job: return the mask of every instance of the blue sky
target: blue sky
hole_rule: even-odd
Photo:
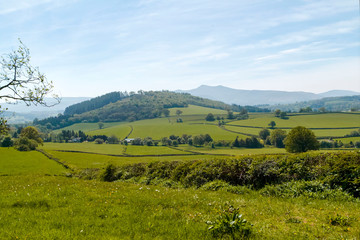
[[[161,90],[192,89],[204,84],[213,86],[222,85],[239,89],[251,89],[322,92],[334,89],[340,89],[360,91],[360,31],[359,0],[353,0],[214,0],[103,0],[20,0],[14,1],[0,0],[0,53],[6,53],[17,47],[19,37],[30,49],[33,63],[53,81],[57,92],[62,96],[96,96],[113,91]]]

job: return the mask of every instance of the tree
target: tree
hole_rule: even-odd
[[[45,101],[45,97],[54,90],[52,81],[48,81],[45,75],[39,71],[39,68],[31,66],[30,61],[30,50],[19,40],[19,46],[17,50],[13,50],[8,54],[2,56],[0,60],[0,65],[1,69],[0,76],[0,100],[5,101],[22,101],[28,106],[32,104],[37,105],[49,106]],[[5,119],[0,118],[0,133],[5,132],[7,128]],[[56,104],[60,102],[59,96],[53,95],[56,100]]]
[[[40,134],[36,128],[31,126],[24,128],[21,131],[20,137],[15,143],[16,149],[18,149],[20,151],[24,151],[35,150],[36,148],[39,144],[43,144],[43,140],[41,139]]]
[[[319,142],[317,140],[315,135],[311,130],[306,128],[302,126],[298,126],[298,127],[293,128],[289,133],[285,140],[285,147],[288,152],[298,153],[299,152],[305,152],[309,150],[318,150],[320,146]]]
[[[104,123],[100,122],[98,124],[99,129],[102,129],[104,127]]]
[[[283,119],[288,119],[287,114],[286,112],[281,112],[280,114],[280,118]]]
[[[13,146],[13,139],[12,141],[11,137],[5,137],[1,144],[1,147],[9,147]]]
[[[176,109],[176,115],[179,116],[183,113],[182,111],[178,109],[177,111]]]
[[[267,137],[270,136],[270,131],[267,129],[263,129],[259,132],[259,136],[262,140],[266,140]]]
[[[119,144],[120,142],[120,141],[115,135],[111,135],[108,139],[108,143],[111,144]]]
[[[275,117],[280,117],[281,111],[282,110],[276,109],[274,113],[275,113]]]
[[[205,120],[208,121],[215,121],[215,118],[213,114],[211,113],[210,113],[206,116]]]
[[[284,147],[284,143],[283,142],[286,137],[286,131],[279,129],[275,129],[277,130],[273,130],[270,135],[270,139],[271,145],[276,146],[274,147],[282,148]]]
[[[273,130],[276,125],[275,121],[272,121],[267,125],[270,126],[271,130],[272,128]]]
[[[230,119],[234,119],[235,117],[233,113],[233,111],[229,110],[228,109],[227,118]]]
[[[165,109],[164,108],[163,113],[165,117],[169,117],[170,113],[171,112],[167,109]]]

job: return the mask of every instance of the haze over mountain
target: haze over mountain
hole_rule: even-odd
[[[91,98],[87,97],[63,97],[60,103],[50,107],[32,105],[28,106],[24,103],[20,102],[16,104],[12,104],[4,103],[0,104],[3,109],[9,108],[4,114],[7,118],[9,123],[21,123],[34,120],[36,118],[40,119],[56,115],[63,112],[67,107],[87,100]],[[45,101],[50,105],[57,102],[52,98],[45,98]]]
[[[351,96],[356,95],[360,95],[360,93],[351,91],[335,90],[323,93],[317,94],[309,92],[293,92],[270,90],[247,90],[235,89],[219,85],[220,86],[212,86],[202,85],[196,89],[188,90],[178,90],[177,92],[189,93],[193,95],[214,100],[221,101],[229,104],[248,105],[260,105],[267,104],[271,105],[278,104],[286,104],[320,99],[326,97]]]

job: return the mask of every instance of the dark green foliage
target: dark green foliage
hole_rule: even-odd
[[[272,121],[267,125],[270,126],[271,130],[272,128],[273,130],[276,125],[276,122],[274,121]]]
[[[269,138],[271,145],[272,145],[279,148],[283,148],[285,147],[284,142],[283,142],[286,137],[286,132],[285,130],[277,129],[272,131]]]
[[[120,140],[114,135],[111,136],[107,139],[109,140],[107,140],[109,144],[119,144],[120,142]]]
[[[131,178],[136,178],[146,177],[150,182],[156,178],[164,178],[164,180],[172,180],[186,187],[194,186],[199,187],[216,180],[220,180],[234,186],[248,186],[258,189],[268,185],[280,184],[288,182],[301,180],[308,181],[318,180],[325,185],[313,184],[304,184],[296,187],[299,189],[320,189],[329,187],[336,190],[340,188],[345,191],[356,197],[360,197],[360,153],[356,152],[340,152],[336,153],[306,153],[290,155],[275,155],[244,157],[229,159],[197,160],[199,161],[146,163],[123,166],[118,168],[119,173],[115,178],[125,180]]]
[[[231,205],[224,205],[220,210],[218,217],[213,221],[207,221],[207,224],[210,225],[208,229],[214,237],[220,239],[224,239],[224,237],[228,237],[232,239],[248,239],[252,232],[252,225],[247,220],[243,218],[242,214],[240,214],[239,208],[236,208]]]
[[[262,140],[266,140],[267,137],[270,136],[270,131],[267,129],[263,129],[259,132],[259,136]]]
[[[1,144],[1,147],[9,147],[13,146],[13,142],[14,143],[12,139],[10,138],[12,137],[5,137]]]
[[[113,165],[111,164],[110,163],[100,175],[100,180],[104,181],[109,182],[116,180],[115,174],[116,170],[116,167]]]
[[[36,128],[34,127],[28,126],[30,127],[23,128],[21,131],[20,138],[16,140],[14,144],[16,149],[20,151],[26,151],[35,150],[38,145],[43,143],[43,141],[40,137],[40,134]]]
[[[116,92],[112,92],[101,96],[79,103],[70,106],[65,109],[64,114],[64,115],[68,115],[79,114],[89,111],[100,108],[110,103],[113,103],[118,101],[128,96],[128,93]]]
[[[301,126],[299,126],[292,129],[287,136],[285,142],[285,147],[288,152],[298,153],[301,152],[305,152],[311,150],[318,150],[320,146],[320,144],[317,140],[315,135],[314,134],[311,130]]]
[[[211,113],[210,113],[206,116],[205,120],[208,121],[215,121],[215,118],[213,114]]]
[[[201,134],[199,135],[197,135],[193,137],[191,144],[188,145],[201,146],[205,144],[212,142],[213,140],[209,134],[204,134],[206,135]]]

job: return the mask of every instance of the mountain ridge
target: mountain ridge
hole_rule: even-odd
[[[326,97],[332,97],[347,96],[360,95],[360,93],[352,91],[344,90],[333,90],[318,94],[309,92],[299,91],[294,91],[264,90],[247,90],[230,88],[222,85],[214,86],[202,85],[197,88],[188,90],[176,90],[175,92],[191,93],[192,95],[224,102],[228,104],[247,105],[253,106],[258,105],[269,104],[267,105],[286,104],[308,101],[313,100],[317,100]]]

